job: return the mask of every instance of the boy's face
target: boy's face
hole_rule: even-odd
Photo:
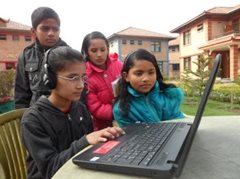
[[[156,71],[154,65],[150,62],[146,60],[142,59],[138,59],[140,60],[135,60],[133,67],[131,67],[127,74],[125,71],[124,76],[125,80],[130,83],[131,86],[137,91],[141,93],[147,93],[152,89],[155,84],[157,78]]]
[[[41,45],[45,47],[52,47],[58,42],[60,33],[60,28],[58,23],[55,19],[51,18],[41,21],[40,25],[39,23],[37,27],[38,28],[32,28],[32,32],[34,36],[38,39]]]
[[[51,95],[54,96],[55,96],[56,101],[62,102],[66,104],[73,102],[71,101],[76,101],[80,99],[81,94],[84,87],[84,79],[86,67],[84,62],[78,62],[76,63],[70,64],[70,63],[65,65],[64,69],[58,72],[57,75],[57,84],[55,89],[53,89]],[[73,79],[75,80],[70,80]]]

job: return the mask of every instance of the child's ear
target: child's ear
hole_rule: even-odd
[[[36,38],[36,29],[32,27],[31,29],[31,33],[34,38]]]
[[[126,72],[123,72],[122,75],[123,79],[128,82],[129,82],[128,77]]]

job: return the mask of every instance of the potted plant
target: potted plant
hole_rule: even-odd
[[[11,70],[0,71],[0,113],[3,113],[12,110],[14,106],[13,98],[14,84],[15,70],[11,69]]]

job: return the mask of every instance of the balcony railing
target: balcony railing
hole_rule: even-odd
[[[240,35],[240,31],[238,30],[231,30],[233,31],[223,32],[225,33],[214,34],[210,40],[216,39],[222,37],[230,35],[237,36],[239,36]]]

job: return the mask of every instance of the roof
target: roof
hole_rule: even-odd
[[[138,28],[133,27],[129,27],[125,29],[116,33],[112,34],[109,38],[110,39],[115,37],[124,36],[142,37],[153,38],[164,38],[170,40],[175,38],[173,37],[159,33],[151,31]]]
[[[233,13],[238,10],[240,10],[240,5],[236,5],[238,6],[230,7],[215,7],[203,12],[204,13],[202,13],[190,20],[181,25],[170,31],[172,33],[177,33],[184,27],[195,21],[199,20],[199,19],[204,17],[208,15],[220,15],[225,16]]]
[[[169,46],[174,46],[179,45],[179,39],[180,41],[179,37],[180,38],[179,36],[175,38],[176,39],[171,40],[168,42]]]
[[[9,19],[7,20],[0,17],[0,22],[3,22],[4,26],[1,26],[0,24],[0,29],[13,30],[24,30],[28,31],[31,30],[31,26],[26,25],[16,22],[12,21]]]

